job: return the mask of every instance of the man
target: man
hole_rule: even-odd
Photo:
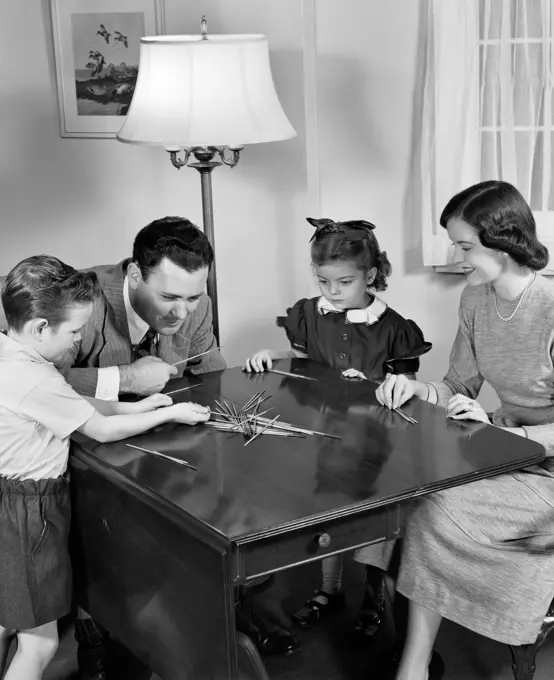
[[[213,250],[205,235],[185,218],[167,217],[153,222],[142,229],[135,239],[132,258],[115,265],[94,267],[103,292],[94,307],[93,314],[82,332],[82,338],[60,364],[66,379],[79,393],[107,400],[116,400],[119,394],[148,395],[162,390],[170,378],[180,376],[185,372],[196,374],[225,368],[225,363],[216,347],[212,324],[211,301],[204,291],[210,266],[213,260]],[[189,363],[186,358],[209,350],[215,350]]]
[[[214,259],[213,250],[206,236],[188,220],[180,217],[168,217],[151,222],[136,235],[132,256],[116,265],[94,267],[103,293],[96,301],[89,321],[81,331],[81,339],[61,361],[59,367],[66,379],[80,394],[114,401],[125,394],[146,395],[161,391],[169,380],[185,373],[198,374],[225,368],[226,364],[216,347],[212,323],[211,301],[204,291],[210,266]],[[84,611],[79,610],[75,631],[81,680],[104,680],[108,677],[105,664],[107,634]],[[270,624],[252,613],[246,601],[242,597],[237,606],[238,628],[251,637],[261,651],[287,653],[295,650],[299,644],[297,639],[281,627]],[[189,362],[188,358],[208,351],[214,350]],[[0,308],[0,329],[6,322]]]

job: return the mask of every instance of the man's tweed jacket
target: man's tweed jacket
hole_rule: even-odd
[[[95,301],[91,317],[83,329],[81,341],[57,364],[67,380],[79,393],[89,396],[95,396],[99,368],[132,363],[132,349],[123,296],[123,284],[129,260],[125,260],[116,265],[99,266],[91,268],[97,275],[103,294]],[[171,336],[159,336],[158,355],[162,360],[172,364],[205,351],[216,346],[212,323],[211,301],[207,295],[203,294],[195,311],[188,315],[179,331]],[[218,370],[225,368],[225,361],[217,350],[192,362],[180,364],[177,378],[185,372],[195,374]],[[0,304],[0,330],[6,327],[5,317]],[[0,290],[3,285],[3,279],[0,283]]]

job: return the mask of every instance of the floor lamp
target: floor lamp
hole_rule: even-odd
[[[202,17],[200,35],[174,35],[141,38],[139,69],[136,86],[126,119],[117,136],[118,140],[126,143],[162,146],[169,153],[172,164],[178,169],[187,165],[200,173],[204,230],[215,251],[211,174],[214,168],[224,164],[232,167],[237,164],[244,145],[288,139],[296,134],[281,107],[272,79],[267,38],[262,35],[208,35],[206,19]],[[207,290],[212,302],[214,333],[219,344],[219,323],[216,268],[213,263],[208,277]]]

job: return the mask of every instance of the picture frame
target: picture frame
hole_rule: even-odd
[[[161,35],[165,33],[164,0],[50,0],[53,29],[53,42],[56,71],[61,136],[71,138],[114,138],[122,125],[132,97],[138,72],[140,37],[150,35]]]

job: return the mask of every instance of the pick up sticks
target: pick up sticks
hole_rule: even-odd
[[[269,418],[264,415],[274,409],[270,408],[260,411],[261,404],[268,399],[270,395],[264,396],[266,391],[262,390],[251,397],[239,410],[234,403],[226,400],[216,401],[217,408],[212,408],[212,419],[204,423],[218,431],[224,431],[243,434],[247,438],[244,447],[263,434],[286,437],[301,437],[307,435],[317,435],[340,439],[338,436],[295,426],[279,421],[280,415]]]

